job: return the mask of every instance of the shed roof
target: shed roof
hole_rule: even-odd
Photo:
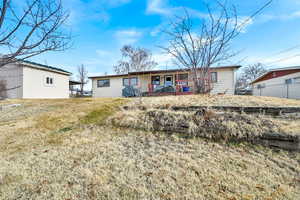
[[[252,84],[262,81],[283,76],[294,73],[300,72],[300,66],[292,66],[290,67],[283,67],[271,69],[264,74],[260,76],[250,83]],[[272,76],[273,71],[274,72],[280,72],[280,74],[275,76]]]
[[[19,63],[27,66],[39,69],[42,69],[50,71],[64,74],[69,75],[73,74],[72,73],[67,71],[60,68],[55,67],[51,66],[38,63],[30,61],[24,60],[23,61],[19,61]]]

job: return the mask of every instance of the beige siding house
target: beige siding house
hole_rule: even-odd
[[[253,91],[253,95],[256,96],[267,96],[283,98],[300,99],[300,66],[296,67],[293,67],[273,69],[269,71],[263,75],[252,82]]]
[[[88,78],[92,79],[92,85],[93,97],[122,97],[122,91],[126,85],[130,85],[135,87],[141,92],[145,94],[151,95],[155,89],[161,86],[172,86],[175,91],[174,93],[182,95],[186,94],[190,94],[194,91],[192,77],[190,71],[184,70],[157,70],[155,71],[131,72],[127,74],[117,75],[95,76],[91,76]],[[215,67],[211,68],[210,72],[211,76],[210,79],[212,87],[211,93],[214,94],[223,93],[230,94],[234,94],[235,76],[236,72],[240,66],[224,66],[222,67]]]
[[[7,65],[1,68],[0,69],[0,97],[5,98],[69,98],[69,78],[71,73],[61,69],[57,68],[27,61],[23,61],[16,63]]]

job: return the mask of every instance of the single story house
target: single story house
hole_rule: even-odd
[[[131,72],[127,74],[114,75],[96,76],[91,76],[88,78],[92,79],[92,87],[93,97],[122,97],[122,91],[124,87],[129,85],[139,89],[140,92],[145,93],[149,95],[154,94],[155,89],[165,86],[172,86],[175,90],[175,94],[190,94],[194,91],[192,78],[192,74],[190,70],[182,69],[173,69],[169,70],[159,70],[151,71]],[[230,94],[234,94],[235,83],[236,77],[235,73],[241,66],[223,66],[221,67],[210,67],[210,77],[206,81],[210,81],[212,86],[211,93],[214,94],[223,93]]]
[[[62,69],[28,61],[18,61],[18,62],[6,65],[0,68],[0,97],[5,98],[69,98],[69,80],[71,73]]]
[[[271,70],[259,77],[251,83],[253,88],[253,95],[258,96],[267,96],[284,98],[299,99],[300,99],[300,66],[296,66],[294,67],[290,67],[273,69]]]

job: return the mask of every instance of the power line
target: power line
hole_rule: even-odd
[[[265,63],[268,65],[283,61],[288,60],[293,58],[298,57],[300,56],[300,54],[295,54],[295,55],[284,58],[279,59],[268,63]]]
[[[262,7],[255,12],[242,23],[238,26],[241,27],[242,27],[246,24],[257,15],[261,12],[273,2],[273,0],[269,0],[269,1],[265,3]]]
[[[289,48],[285,49],[271,55],[266,58],[262,59],[265,60],[272,59],[273,56],[274,58],[274,56],[286,53],[296,49],[300,48],[300,44],[293,46]],[[274,63],[286,60],[292,59],[292,58],[300,56],[300,54],[295,54],[295,55],[283,58],[281,58],[277,60],[269,62],[266,62],[267,65],[274,64]],[[259,61],[262,63],[264,63],[264,61]]]
[[[271,55],[270,57],[273,56],[279,55],[285,53],[292,51],[292,50],[300,48],[300,44],[293,46],[289,48],[285,49]]]

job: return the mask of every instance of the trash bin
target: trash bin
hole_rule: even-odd
[[[185,86],[182,87],[183,92],[189,92],[189,87]]]

